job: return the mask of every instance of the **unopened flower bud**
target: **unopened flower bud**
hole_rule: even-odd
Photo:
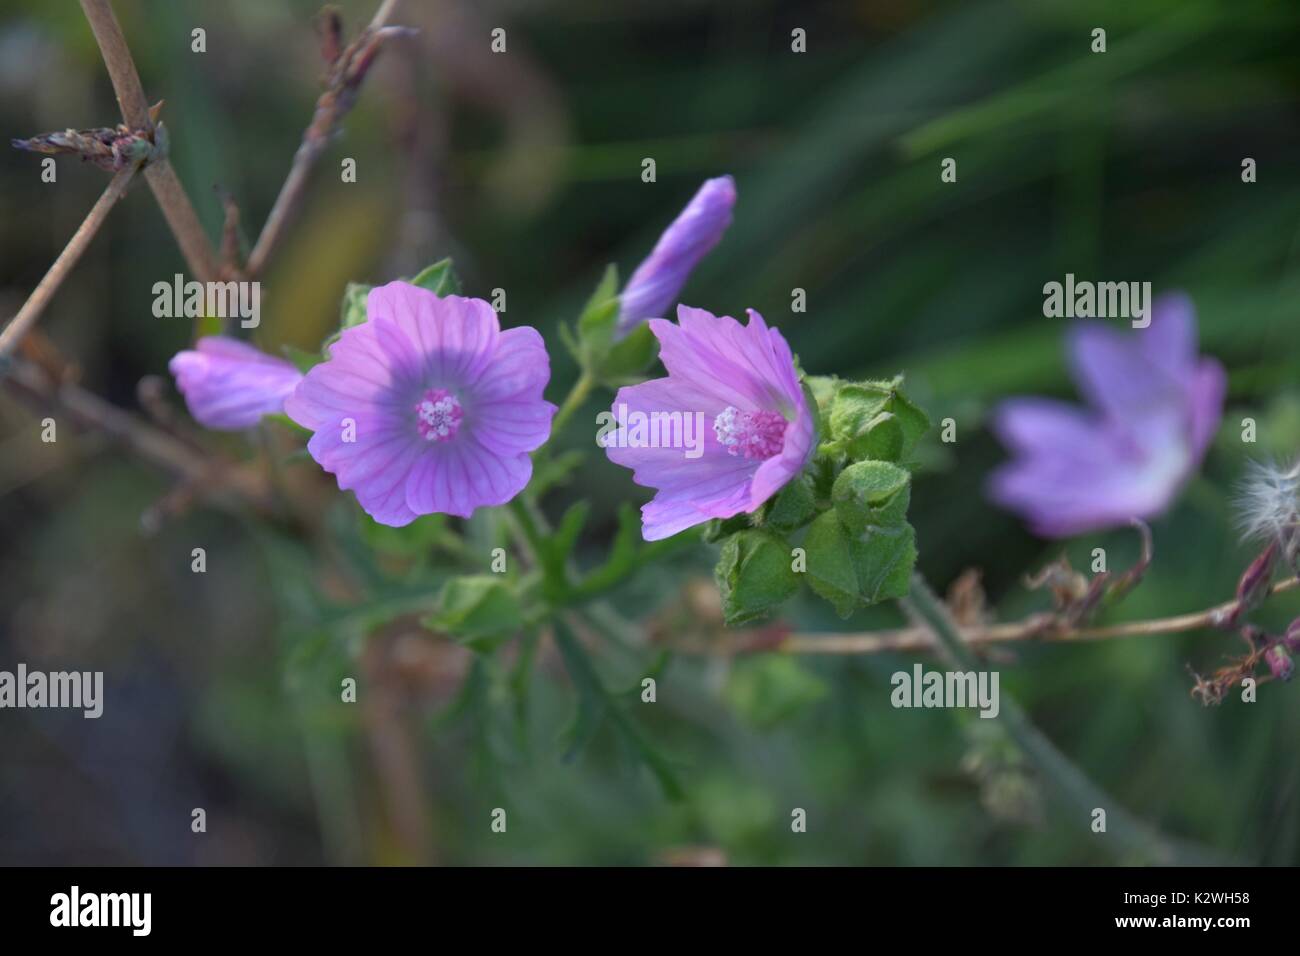
[[[731,221],[736,198],[735,184],[730,176],[722,176],[705,182],[684,210],[663,234],[649,256],[633,273],[622,293],[616,338],[624,337],[639,323],[648,318],[659,318],[667,315],[691,272],[706,254],[719,242]]]
[[[1232,626],[1261,604],[1268,595],[1270,590],[1277,557],[1277,543],[1270,543],[1266,549],[1245,569],[1239,581],[1236,593],[1236,606],[1225,623]]]
[[[1286,648],[1280,644],[1275,644],[1265,652],[1264,657],[1273,678],[1284,681],[1290,680],[1294,671],[1294,663]]]
[[[1300,617],[1290,622],[1283,641],[1288,650],[1294,652],[1300,650]]]

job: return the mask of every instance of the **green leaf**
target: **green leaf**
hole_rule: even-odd
[[[327,355],[328,347],[339,338],[341,332],[361,324],[367,320],[367,298],[374,286],[365,283],[349,282],[345,288],[340,307],[340,329],[328,337],[322,345],[322,354]],[[440,296],[459,293],[460,285],[450,258],[445,258],[425,268],[409,281],[412,285],[427,289]]]
[[[416,276],[409,280],[411,284],[424,288],[441,297],[461,293],[461,286],[458,278],[454,271],[453,262],[450,258],[444,258],[420,271]]]
[[[610,265],[578,318],[576,325],[576,342],[569,342],[570,336],[565,337],[581,366],[601,384],[615,386],[635,379],[654,361],[658,342],[646,323],[641,323],[620,339],[616,334],[620,307],[617,269]]]
[[[721,597],[726,624],[734,626],[765,616],[794,594],[799,585],[797,573],[793,570],[791,548],[784,539],[768,531],[748,530],[733,535],[724,543],[715,574]]]
[[[863,461],[846,467],[836,479],[832,491],[832,501],[839,519],[852,534],[860,535],[875,527],[894,528],[904,524],[910,496],[910,473],[905,469],[885,461]]]
[[[262,416],[264,421],[274,422],[302,436],[310,436],[313,432],[304,428],[292,419],[283,413],[273,413]],[[285,458],[284,460],[296,460],[299,453],[295,452]],[[305,449],[301,450],[305,455]]]
[[[551,457],[547,457],[535,462],[534,474],[529,484],[530,495],[536,500],[540,500],[548,491],[566,482],[571,473],[587,460],[587,454],[577,449],[571,449]]]
[[[725,699],[741,718],[762,729],[775,727],[827,695],[828,689],[826,683],[807,671],[798,661],[788,655],[770,654],[738,660],[731,670],[724,692]]]
[[[582,363],[582,358],[581,345],[573,330],[567,323],[562,322],[557,325],[560,339],[562,343],[575,361]]]
[[[674,801],[683,799],[684,791],[669,763],[648,741],[603,684],[586,650],[578,642],[564,622],[556,621],[555,639],[568,672],[579,694],[578,709],[568,733],[571,741],[565,759],[572,759],[578,750],[595,734],[603,717],[608,716],[613,727],[621,739],[650,770],[667,796]]]
[[[639,510],[625,502],[620,507],[618,515],[619,526],[608,556],[602,565],[589,573],[583,579],[579,589],[585,592],[597,593],[606,589],[610,582],[615,582],[627,576],[638,562],[638,546],[641,539],[641,524]]]
[[[518,601],[508,584],[501,576],[490,574],[457,577],[448,581],[439,596],[437,610],[425,620],[425,626],[448,633],[477,650],[490,650],[511,637],[524,627],[524,617]]]
[[[548,601],[555,605],[564,603],[570,589],[567,566],[590,511],[590,504],[585,499],[575,503],[566,511],[554,533],[548,538],[541,539],[538,545],[538,558],[541,565],[544,593]]]
[[[589,358],[603,358],[612,344],[619,308],[617,268],[611,264],[606,270],[580,315],[577,324],[577,329],[581,351]]]
[[[425,515],[402,527],[394,527],[378,523],[366,513],[360,511],[358,521],[361,539],[376,552],[407,558],[426,558],[436,550],[460,551],[465,546],[457,535],[449,529],[447,515],[439,514]]]

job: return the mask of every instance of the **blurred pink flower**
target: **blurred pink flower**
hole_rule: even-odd
[[[1080,407],[1044,398],[1019,398],[1006,401],[994,413],[993,430],[1016,457],[992,475],[987,492],[997,504],[1021,514],[1037,534],[1053,538],[1124,524],[1132,518],[1150,518],[1163,512],[1200,463],[1221,419],[1226,387],[1225,371],[1216,360],[1197,356],[1194,308],[1187,296],[1173,293],[1154,302],[1150,327],[1124,334],[1095,322],[1078,322],[1069,333],[1068,348],[1073,376],[1089,407]]]

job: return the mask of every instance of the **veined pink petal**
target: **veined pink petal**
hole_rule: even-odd
[[[490,304],[482,300],[453,295],[440,297],[404,282],[393,282],[371,289],[367,301],[367,323],[391,324],[404,339],[412,355],[423,360],[419,375],[423,382],[444,385],[465,386],[477,381],[495,357],[500,329],[498,316]]]
[[[549,363],[539,334],[527,327],[502,332],[495,312],[487,302],[455,296],[442,297],[400,281],[370,291],[366,322],[346,331],[332,347],[329,360],[312,368],[285,407],[294,420],[316,432],[307,448],[316,460],[339,479],[340,488],[353,490],[363,508],[381,523],[400,526],[423,514],[441,512],[467,517],[478,507],[503,504],[521,491],[531,476],[530,452],[546,440],[556,407],[541,397],[549,378]]]
[[[609,460],[632,469],[634,482],[657,489],[654,499],[642,509],[644,537],[649,541],[668,536],[705,521],[755,510],[800,472],[812,455],[816,422],[806,402],[789,349],[783,337],[752,310],[747,327],[733,319],[682,306],[678,310],[680,325],[651,319],[651,327],[661,343],[661,356],[670,375],[619,390],[609,414],[621,426],[606,435],[603,443]],[[641,416],[644,437],[638,439],[635,416]],[[664,441],[664,428],[676,439]]]

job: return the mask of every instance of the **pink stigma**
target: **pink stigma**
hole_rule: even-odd
[[[713,425],[718,441],[728,449],[729,454],[742,456],[749,459],[766,460],[782,450],[787,421],[779,412],[769,411],[741,412],[733,406],[729,406],[716,417]]]
[[[447,389],[428,389],[415,407],[417,418],[417,427],[421,436],[428,441],[448,441],[456,435],[464,413],[459,402]]]

